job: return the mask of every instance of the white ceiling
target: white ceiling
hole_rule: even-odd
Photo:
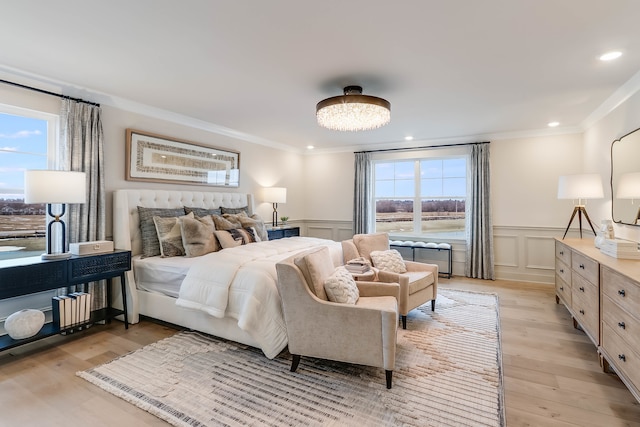
[[[0,18],[0,78],[40,83],[44,89],[55,88],[67,94],[111,105],[140,108],[153,107],[156,114],[198,124],[248,141],[302,149],[311,143],[321,150],[407,145],[403,137],[413,135],[416,144],[458,140],[474,140],[550,132],[546,123],[557,119],[562,125],[551,132],[577,132],[638,87],[640,64],[640,0],[368,0],[273,0],[269,1],[171,0],[23,0],[5,3]],[[392,124],[374,131],[343,133],[317,127],[314,107],[321,99],[342,94],[343,85],[363,85],[364,93],[385,98],[392,103]],[[599,54],[616,49],[625,54],[609,64],[598,60]]]

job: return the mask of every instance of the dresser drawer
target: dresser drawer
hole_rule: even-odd
[[[556,275],[556,295],[560,297],[563,301],[567,307],[571,307],[572,302],[571,291],[571,286],[560,277]]]
[[[633,349],[640,354],[640,320],[623,310],[611,300],[608,296],[604,296],[602,300],[602,310],[603,322],[605,323],[623,339]]]
[[[608,324],[603,324],[602,347],[606,353],[610,356],[609,362],[615,366],[620,373],[624,374],[634,385],[637,390],[640,386],[640,358],[636,352],[618,335],[614,332]]]
[[[576,320],[598,345],[599,338],[599,295],[598,288],[580,276],[575,275],[571,289],[572,299],[572,309],[574,317]]]
[[[606,267],[602,267],[602,281],[601,285],[603,290],[603,294],[609,297],[614,302],[628,312],[640,317],[640,287],[637,282],[631,280],[624,276],[613,271]]]
[[[573,272],[580,275],[589,281],[593,284],[597,284],[599,279],[599,263],[593,260],[578,253],[574,252],[571,257],[571,264]]]
[[[565,245],[561,243],[556,241],[555,252],[555,257],[563,262],[568,266],[572,265],[571,264],[571,257],[572,251]]]
[[[570,288],[571,281],[571,270],[568,264],[566,264],[557,259],[556,260],[556,267],[555,265],[556,276],[560,278],[567,284],[568,284]]]

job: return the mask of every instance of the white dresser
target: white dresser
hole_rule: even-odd
[[[612,367],[635,397],[640,401],[640,260],[621,260],[602,254],[594,245],[592,239],[556,239],[556,302],[563,302],[572,315],[575,327],[580,326],[598,348],[605,371]]]

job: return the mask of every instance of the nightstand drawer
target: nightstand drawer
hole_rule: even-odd
[[[114,251],[116,252],[72,257],[69,261],[69,280],[71,284],[76,284],[99,280],[110,277],[130,270],[131,266],[131,251]]]
[[[290,227],[286,228],[280,228],[267,230],[268,234],[269,240],[273,240],[290,237],[295,237],[300,235],[300,227]]]

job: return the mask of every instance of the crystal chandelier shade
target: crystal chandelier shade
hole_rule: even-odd
[[[358,131],[375,129],[384,126],[390,122],[390,103],[384,99],[372,96],[362,95],[362,88],[359,86],[348,86],[344,88],[344,95],[326,99],[318,103],[316,107],[316,113],[318,124],[323,127],[334,130],[343,131]]]

